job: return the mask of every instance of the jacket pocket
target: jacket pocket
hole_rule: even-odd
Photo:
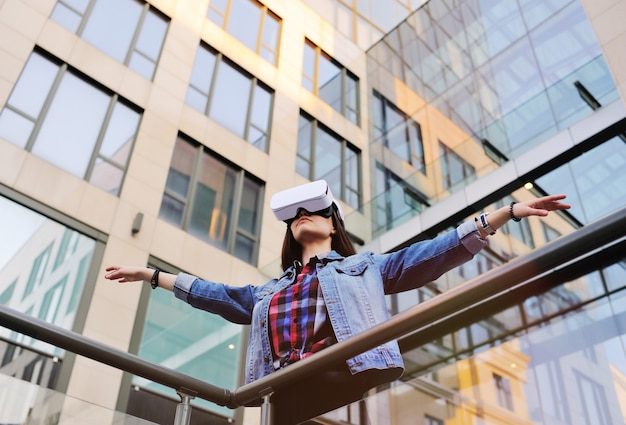
[[[341,265],[337,266],[337,272],[344,274],[351,276],[357,276],[363,274],[369,264],[366,260],[356,264],[351,264]]]

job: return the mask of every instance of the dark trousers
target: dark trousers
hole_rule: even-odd
[[[332,369],[304,379],[276,392],[271,398],[274,421],[274,425],[294,425],[357,401],[361,399],[366,391],[378,385],[395,380],[401,375],[403,369],[399,368],[380,370],[369,370],[352,376],[348,366],[344,363]]]

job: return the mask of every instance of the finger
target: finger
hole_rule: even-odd
[[[110,271],[119,269],[119,266],[109,266],[104,270],[106,271]]]
[[[549,213],[549,211],[544,209],[539,209],[531,208],[529,212],[531,214],[529,215],[543,216],[547,216]]]

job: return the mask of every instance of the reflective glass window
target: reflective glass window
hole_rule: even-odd
[[[251,264],[256,262],[260,229],[260,217],[262,205],[263,184],[240,169],[228,163],[201,146],[185,137],[180,136],[177,140],[160,209],[160,217],[206,242],[230,253]]]
[[[266,6],[254,0],[217,0],[211,2],[206,16],[217,25],[223,28],[241,42],[273,65],[277,63],[281,28],[281,19]]]
[[[126,65],[147,79],[152,79],[162,48],[168,25],[168,20],[148,4],[137,0],[58,0],[51,14],[51,18],[72,32],[76,33],[87,41],[118,61]]]
[[[359,125],[358,84],[358,78],[309,40],[305,38],[304,49],[303,66],[302,85],[355,124]]]
[[[71,229],[5,197],[0,196],[0,232],[3,236],[3,241],[0,247],[0,304],[69,330],[73,328],[78,303],[86,285],[86,274],[91,264],[96,243],[93,239]],[[62,356],[63,350],[38,340],[13,332],[6,328],[0,328],[0,337],[6,340],[31,347],[50,355]]]
[[[317,121],[305,114],[301,113],[299,125],[297,158],[296,159],[296,172],[311,180],[325,179],[336,197],[339,197],[354,208],[359,209],[361,204],[360,173],[360,153],[347,142]]]
[[[462,182],[475,176],[475,170],[473,166],[464,160],[461,156],[445,145],[440,142],[439,145],[439,149],[440,155],[438,159],[442,175],[443,186],[446,190]]]
[[[273,98],[273,91],[261,82],[241,69],[222,55],[214,51],[207,46],[202,45],[198,48],[190,82],[187,93],[186,103],[217,122],[261,150],[267,152],[269,148],[269,144]]]
[[[137,355],[141,358],[167,367],[222,388],[226,388],[232,391],[236,388],[243,347],[241,326],[229,322],[219,316],[195,308],[175,298],[167,291],[156,290],[150,292]],[[132,384],[177,400],[175,390],[135,376]],[[225,417],[230,418],[234,416],[234,410],[197,398],[191,401],[192,405],[217,413],[221,416],[219,420],[226,422]],[[163,264],[153,265],[149,267],[158,267],[176,275],[180,271]]]
[[[0,135],[15,144],[45,159],[51,163],[115,195],[120,192],[124,173],[138,128],[140,113],[126,105],[118,96],[107,92],[75,74],[65,64],[59,65],[38,52],[33,51],[0,117]],[[37,123],[38,131],[31,133]]]

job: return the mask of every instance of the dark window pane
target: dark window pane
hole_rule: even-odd
[[[258,85],[255,87],[250,122],[254,127],[249,128],[248,141],[262,150],[266,151],[266,136],[270,125],[269,122],[272,98],[272,94],[265,89]]]
[[[52,163],[79,177],[83,178],[88,164],[107,109],[110,102],[109,96],[80,79],[66,72],[40,130],[32,152]],[[66,153],[72,151],[72,156]]]
[[[242,235],[238,234],[236,238],[235,245],[235,256],[251,264],[253,260],[254,246],[255,246],[254,241]]]
[[[109,0],[103,1],[101,0],[96,2],[86,26],[83,32],[82,37],[100,49],[120,62],[124,62],[125,58],[130,46],[131,40],[136,29],[142,10],[142,6],[139,2],[126,0]]]
[[[196,156],[200,151],[189,143],[180,138],[177,140],[166,184],[167,189],[172,191],[186,198],[188,194],[190,180]]]
[[[232,0],[231,4],[230,15],[228,22],[228,31],[248,47],[256,51],[257,41],[258,34],[261,16],[261,11],[258,6],[254,4],[249,0]]]
[[[257,234],[257,227],[258,215],[261,211],[260,207],[261,203],[260,195],[261,191],[261,186],[257,183],[247,178],[245,178],[244,183],[239,214],[239,224],[238,222],[239,229],[244,230],[253,235]]]
[[[225,62],[221,62],[219,68],[213,93],[212,102],[210,109],[210,117],[239,136],[243,136],[248,105],[251,85],[251,80]]]
[[[101,146],[100,153],[113,161],[123,167],[126,165],[137,130],[140,117],[138,113],[118,101],[114,108]]]
[[[190,233],[210,242],[223,249],[227,247],[227,240],[231,223],[232,211],[234,200],[234,189],[237,176],[236,172],[208,154],[203,154],[198,177],[188,229]]]
[[[166,194],[164,194],[160,210],[159,216],[163,219],[179,227],[182,225],[183,216],[184,208],[184,204],[178,201]]]

